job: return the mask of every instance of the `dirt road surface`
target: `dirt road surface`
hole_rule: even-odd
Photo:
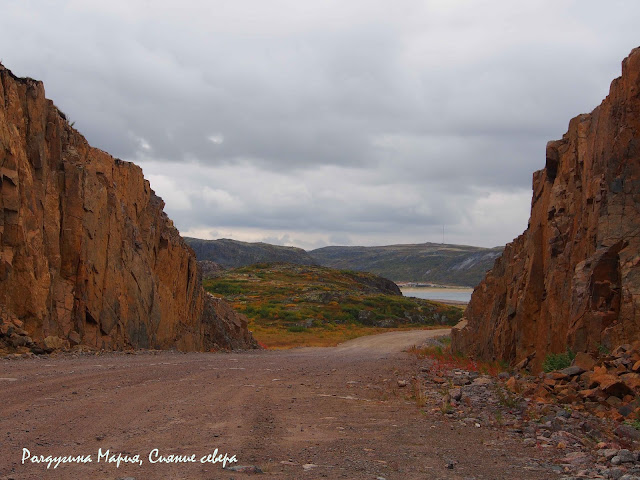
[[[410,387],[400,388],[397,380],[410,379],[416,372],[416,359],[402,350],[444,332],[422,330],[363,337],[335,347],[219,354],[160,352],[46,357],[0,361],[0,480],[11,479],[225,479],[264,478],[291,479],[540,479],[551,478],[530,456],[546,453],[525,447],[504,433],[447,420],[442,414],[425,414],[410,397]],[[206,456],[216,450],[238,460],[230,466],[256,466],[266,472],[262,475],[225,470],[220,463],[206,463]],[[91,456],[91,463],[48,465],[31,461],[40,456]],[[195,455],[195,462],[172,464],[150,462],[149,455],[155,448],[160,455]],[[110,463],[98,458],[99,448],[113,458],[139,455],[140,463]],[[32,456],[21,462],[27,448]]]

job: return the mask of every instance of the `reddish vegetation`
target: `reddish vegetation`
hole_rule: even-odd
[[[469,372],[477,372],[493,376],[497,376],[500,372],[505,371],[505,366],[497,362],[482,362],[466,356],[453,354],[448,347],[443,348],[428,346],[423,348],[411,347],[408,352],[414,354],[419,358],[429,358],[431,363],[431,372],[440,377],[444,377],[447,372],[456,369],[462,369]]]
[[[534,174],[531,216],[528,229],[506,248],[502,256],[475,290],[463,320],[453,333],[453,348],[483,359],[502,359],[514,363],[530,357],[533,370],[539,369],[547,353],[565,351],[594,352],[603,347],[611,349],[639,338],[640,316],[640,49],[635,49],[622,64],[622,76],[612,82],[608,97],[590,114],[581,115],[571,120],[568,131],[562,139],[548,143],[545,168]]]
[[[206,296],[201,284],[195,257],[163,211],[164,202],[154,194],[138,166],[119,160],[89,145],[45,95],[43,83],[27,78],[17,78],[0,64],[0,351],[46,351],[80,345],[111,349],[144,347],[195,350],[248,345],[251,341],[242,317],[221,321],[211,313],[220,307],[215,305],[205,308]]]

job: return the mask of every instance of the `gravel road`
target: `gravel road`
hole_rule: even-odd
[[[421,330],[362,337],[336,347],[217,354],[168,352],[108,353],[97,355],[67,355],[0,361],[0,479],[204,479],[248,479],[254,474],[222,469],[223,454],[237,459],[226,467],[256,466],[265,473],[257,478],[300,479],[332,478],[361,479],[546,479],[549,475],[530,454],[543,458],[544,452],[527,449],[499,431],[473,427],[422,412],[411,397],[411,377],[417,370],[415,358],[402,350],[448,331]],[[87,463],[63,463],[47,469],[47,456],[80,456]],[[182,463],[150,462],[171,455],[182,455]],[[397,380],[408,380],[409,386],[400,388]]]

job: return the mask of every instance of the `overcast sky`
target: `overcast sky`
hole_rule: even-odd
[[[141,165],[154,190],[166,201],[166,211],[185,236],[261,241],[312,248],[329,244],[372,245],[442,241],[443,224],[446,242],[496,247],[510,241],[526,228],[530,208],[532,172],[544,166],[546,141],[562,137],[572,116],[593,110],[607,94],[611,80],[620,75],[620,61],[639,44],[640,1],[512,1],[311,0],[157,1],[107,0],[102,2],[3,0],[0,15],[0,60],[17,75],[42,79],[48,95],[94,146]]]

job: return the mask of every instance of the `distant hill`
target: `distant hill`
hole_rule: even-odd
[[[294,247],[274,245],[263,243],[251,243],[228,239],[207,240],[185,237],[185,241],[193,248],[199,261],[211,261],[225,268],[236,268],[261,263],[283,262],[304,265],[318,265],[345,270],[366,271],[399,282],[428,282],[453,285],[474,286],[480,282],[486,273],[493,265],[494,261],[503,252],[503,247],[487,248],[470,246],[429,243],[366,247],[331,246],[309,251]]]
[[[427,282],[474,287],[483,279],[485,274],[493,265],[495,259],[501,255],[504,247],[486,248],[470,246],[426,243],[422,244],[412,244],[366,247],[356,246],[352,247],[338,246],[325,247],[307,252],[320,264],[327,267],[371,272],[397,282]]]
[[[294,247],[273,245],[265,243],[249,243],[229,239],[207,240],[185,237],[185,241],[192,247],[199,262],[204,260],[214,262],[226,268],[235,268],[260,263],[285,262],[303,265],[314,265],[318,263],[305,250]]]

